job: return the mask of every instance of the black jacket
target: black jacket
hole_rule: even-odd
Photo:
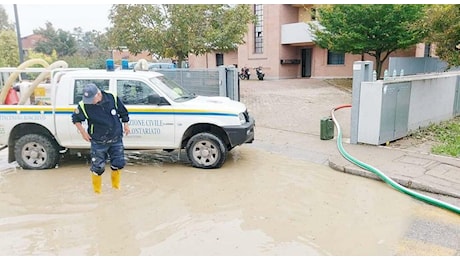
[[[80,102],[72,115],[72,122],[74,123],[88,121],[88,128],[87,130],[93,141],[100,143],[109,143],[118,141],[123,135],[123,129],[122,122],[129,122],[129,117],[128,112],[122,101],[116,96],[108,92],[101,91],[102,95],[102,100],[96,104],[84,104]],[[85,115],[86,111],[87,118]]]

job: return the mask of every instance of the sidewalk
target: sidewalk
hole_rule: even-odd
[[[460,160],[455,158],[430,154],[426,154],[405,149],[391,148],[383,146],[376,146],[361,144],[354,144],[344,143],[343,147],[348,154],[356,160],[360,161],[377,169],[392,180],[405,187],[411,189],[449,196],[456,198],[460,198]],[[330,155],[328,162],[329,166],[338,171],[375,179],[380,179],[376,174],[366,170],[347,160],[344,156],[336,155]],[[337,139],[329,140],[337,143]]]

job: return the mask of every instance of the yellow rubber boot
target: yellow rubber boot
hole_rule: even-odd
[[[121,170],[117,169],[118,170],[112,170],[111,175],[112,187],[115,189],[120,189],[120,180]]]
[[[102,181],[102,177],[101,176],[94,173],[91,173],[92,177],[92,181],[94,192],[100,194],[101,192]]]

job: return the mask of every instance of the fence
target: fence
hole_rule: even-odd
[[[221,66],[214,69],[156,69],[154,70],[162,74],[166,77],[182,86],[188,90],[198,95],[209,96],[226,96],[231,99],[239,101],[240,99],[239,87],[238,70],[233,66]]]
[[[396,71],[397,75],[399,75],[402,69],[404,71],[404,75],[411,75],[428,73],[439,72],[451,71],[455,71],[460,69],[459,67],[447,70],[448,64],[444,61],[437,58],[427,57],[389,57],[389,66],[388,70],[390,75],[392,75],[393,71]]]

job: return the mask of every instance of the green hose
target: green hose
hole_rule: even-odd
[[[391,186],[395,189],[399,191],[407,194],[417,199],[439,207],[452,211],[460,215],[460,208],[454,206],[445,202],[435,199],[413,191],[402,186],[391,179],[377,169],[354,158],[347,153],[344,149],[342,143],[342,134],[340,126],[337,121],[334,115],[334,111],[343,108],[352,107],[348,104],[333,108],[331,112],[332,119],[338,131],[337,142],[338,149],[343,157],[349,161],[364,169],[369,171],[375,174],[385,182]]]

